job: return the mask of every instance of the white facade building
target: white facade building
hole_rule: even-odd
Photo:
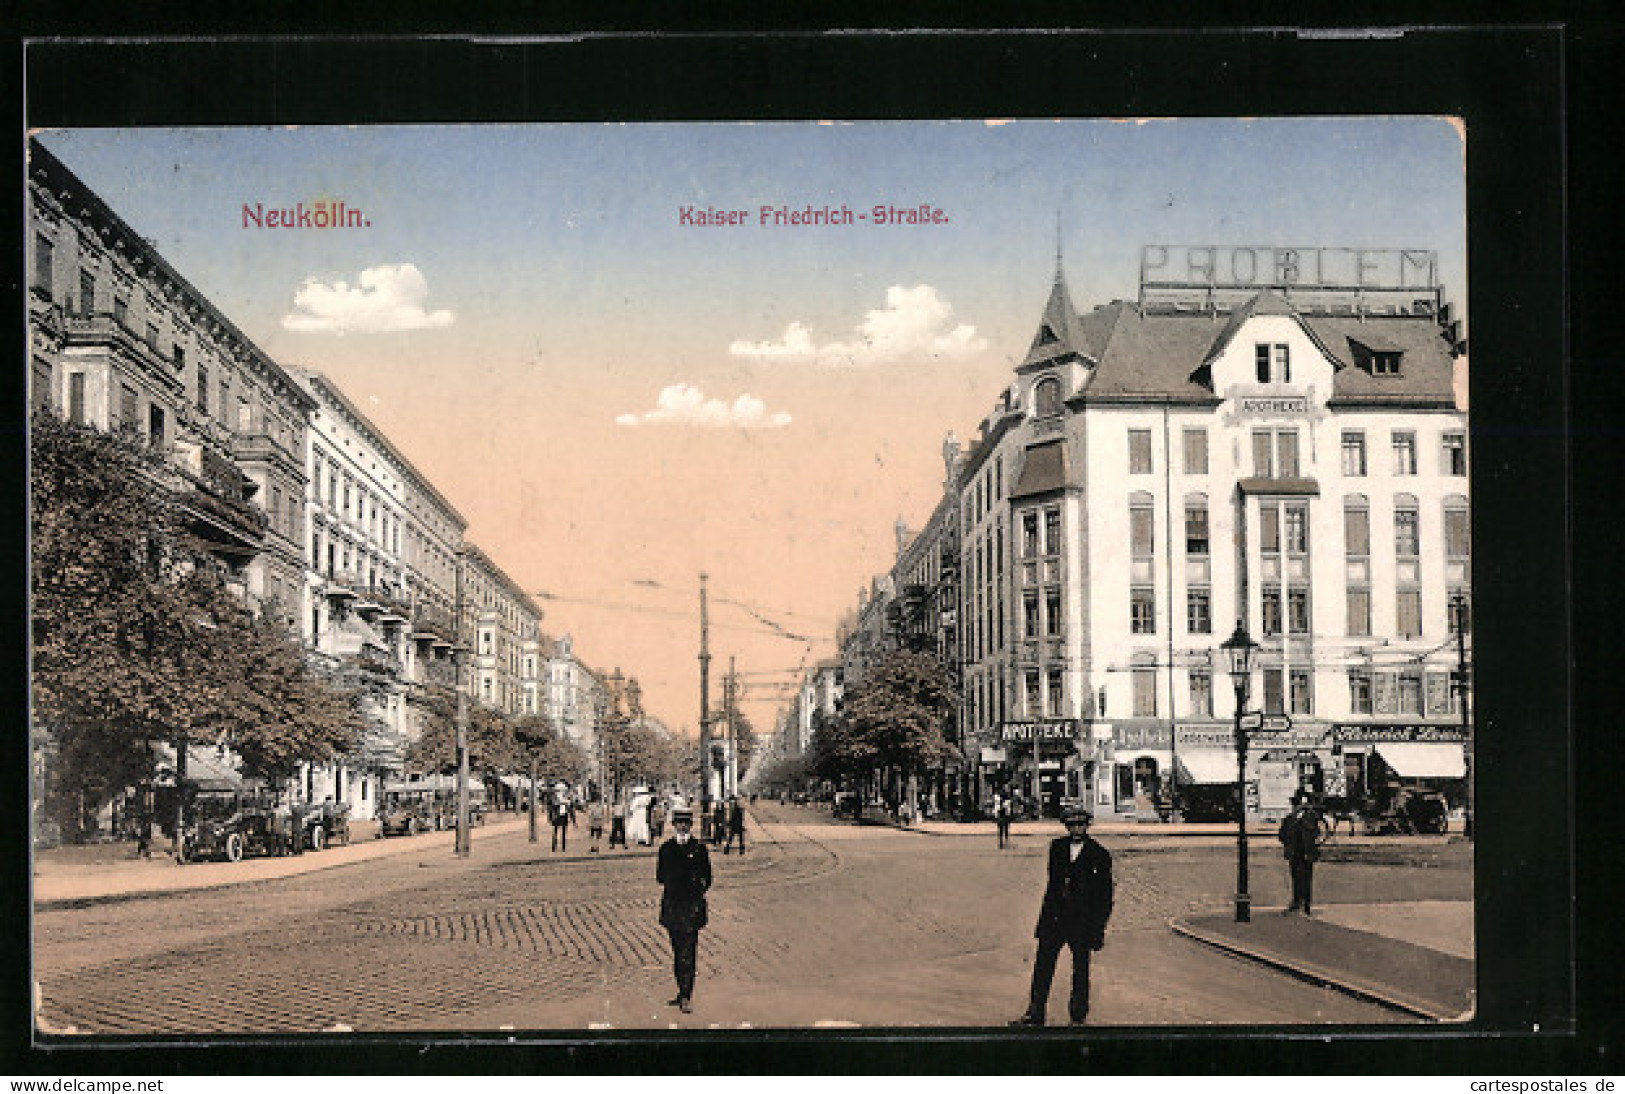
[[[1249,808],[1272,814],[1302,785],[1332,796],[1368,797],[1399,781],[1427,780],[1458,800],[1465,771],[1464,738],[1450,676],[1457,656],[1451,598],[1467,594],[1469,556],[1466,421],[1453,400],[1452,362],[1461,347],[1438,286],[1374,285],[1307,296],[1292,284],[1237,287],[1202,299],[1117,302],[1077,316],[1059,271],[1037,337],[966,461],[960,490],[966,717],[984,789],[1006,781],[1054,806],[1062,797],[1089,801],[1097,812],[1148,817],[1180,810],[1222,812],[1235,785],[1234,694],[1220,647],[1238,621],[1261,646],[1248,705],[1291,725],[1257,737],[1249,753]]]

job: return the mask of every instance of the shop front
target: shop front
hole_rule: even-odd
[[[1205,822],[1235,820],[1237,813],[1237,759],[1233,726],[1222,722],[1181,724],[1173,735],[1166,724],[1117,722],[1108,754],[1113,813],[1124,819],[1167,819],[1176,813],[1183,820]],[[1249,816],[1269,819],[1289,812],[1292,795],[1301,789],[1320,795],[1341,776],[1334,761],[1332,737],[1326,725],[1300,723],[1284,730],[1250,735],[1244,788]]]
[[[1092,799],[1093,761],[1080,752],[1078,719],[1048,719],[1001,723],[999,752],[1007,759],[1001,771],[1007,778],[1006,789],[1027,804],[1027,812],[1046,817],[1059,817],[1065,805],[1075,802],[1088,802]]]
[[[1372,813],[1382,813],[1391,801],[1403,791],[1430,791],[1443,795],[1453,811],[1464,806],[1467,772],[1466,733],[1459,724],[1391,723],[1345,723],[1331,727],[1342,783],[1342,797]]]

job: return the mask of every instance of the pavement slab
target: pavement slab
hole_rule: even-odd
[[[1471,905],[1454,902],[1430,902],[1436,905],[1420,915],[1410,905],[1377,903],[1350,909],[1341,905],[1324,908],[1311,917],[1272,908],[1254,908],[1250,922],[1236,923],[1233,915],[1213,914],[1177,918],[1170,923],[1176,932],[1231,953],[1424,1017],[1441,1021],[1467,1021],[1473,1016],[1475,993],[1474,963],[1470,958],[1393,935],[1423,922],[1428,933],[1444,934],[1446,921],[1471,924]],[[1341,922],[1384,923],[1388,934],[1344,926]]]

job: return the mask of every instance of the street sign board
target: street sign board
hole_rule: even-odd
[[[1260,711],[1242,712],[1239,721],[1240,728],[1244,731],[1251,732],[1259,730],[1262,725],[1263,716]]]
[[[1291,729],[1292,724],[1290,716],[1281,714],[1262,715],[1262,722],[1256,731],[1263,732],[1284,732]]]

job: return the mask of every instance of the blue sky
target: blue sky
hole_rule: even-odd
[[[471,533],[523,586],[569,598],[546,603],[550,631],[571,631],[590,660],[640,673],[654,711],[675,725],[694,724],[693,641],[687,624],[588,605],[653,594],[637,578],[688,591],[703,568],[724,595],[797,614],[826,639],[811,652],[740,631],[741,668],[786,668],[829,651],[834,620],[872,574],[890,565],[893,520],[924,521],[939,492],[943,433],[969,438],[1030,341],[1052,278],[1059,212],[1068,281],[1079,309],[1135,294],[1140,248],[1152,242],[1436,249],[1449,297],[1465,305],[1464,148],[1447,119],[1361,119],[392,127],[44,132],[42,141],[273,357],[328,372],[472,521]],[[694,228],[678,222],[683,205],[741,208],[932,203],[949,221],[932,227]],[[244,230],[243,203],[282,208],[327,198],[364,210],[372,227],[350,231]],[[831,363],[830,354],[755,356],[730,347],[781,342],[793,329],[815,350],[880,333],[883,343],[859,365]]]

